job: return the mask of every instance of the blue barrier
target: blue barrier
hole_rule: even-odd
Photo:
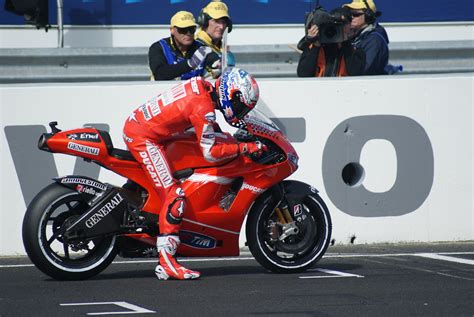
[[[73,0],[64,2],[64,24],[69,25],[145,25],[168,24],[171,16],[177,11],[182,10],[191,11],[196,17],[209,0],[115,0],[111,1],[97,0]],[[450,21],[474,21],[474,1],[468,0],[447,1],[443,0],[418,0],[397,2],[377,0],[377,9],[383,13],[380,22],[427,22]],[[316,4],[316,0],[231,0],[225,1],[228,5],[234,24],[288,24],[303,23],[305,13],[314,8]],[[24,23],[23,18],[0,9],[0,25],[20,25]],[[336,0],[320,0],[319,2],[329,10],[352,1]],[[50,22],[56,25],[56,1],[49,0],[49,8]]]

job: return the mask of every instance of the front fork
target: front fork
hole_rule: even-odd
[[[281,209],[278,207],[275,208],[275,212],[281,224],[285,224],[293,222],[293,220],[289,212],[288,207],[287,205],[284,205]]]
[[[295,235],[299,233],[299,229],[290,213],[283,186],[279,184],[279,188],[276,193],[279,197],[278,202],[274,209],[276,215],[278,219],[278,224],[281,228],[281,230],[274,230],[277,228],[272,228],[271,232],[272,240],[277,240],[282,241],[291,235]]]

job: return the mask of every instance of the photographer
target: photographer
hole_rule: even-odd
[[[361,49],[355,49],[349,40],[350,29],[352,16],[350,10],[343,8],[337,8],[328,13],[323,8],[319,7],[308,15],[305,25],[306,31],[306,36],[302,38],[298,44],[298,49],[302,50],[302,54],[298,63],[297,72],[298,77],[334,77],[362,75],[365,63],[365,52]]]

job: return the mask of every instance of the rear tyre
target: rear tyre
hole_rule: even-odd
[[[113,260],[117,253],[116,240],[115,236],[100,237],[94,239],[66,241],[61,234],[64,228],[80,217],[89,207],[80,194],[57,183],[53,183],[42,190],[33,200],[28,207],[23,222],[22,232],[24,247],[29,257],[36,267],[46,274],[55,279],[62,280],[80,280],[90,278],[105,269]]]
[[[299,203],[301,212],[296,215],[292,214],[293,223],[282,224],[270,199],[262,202],[251,210],[247,220],[246,232],[248,244],[251,253],[262,266],[275,273],[293,273],[305,271],[321,259],[328,247],[332,231],[332,225],[330,215],[326,205],[318,195],[308,195],[303,197]],[[287,233],[292,233],[285,235],[285,228]]]

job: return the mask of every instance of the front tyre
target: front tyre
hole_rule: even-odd
[[[73,241],[67,240],[62,236],[62,230],[83,214],[89,207],[80,194],[54,182],[42,190],[33,200],[28,207],[23,222],[22,232],[24,247],[30,259],[41,271],[55,279],[62,280],[77,280],[86,279],[97,274],[106,268],[113,260],[117,253],[115,236],[102,237],[91,239],[78,239]]]
[[[312,266],[321,259],[328,247],[332,231],[332,225],[329,212],[323,200],[316,194],[303,196],[295,206],[295,211],[284,213],[281,207],[274,208],[271,199],[267,199],[252,209],[248,216],[246,230],[248,245],[251,253],[262,266],[275,273],[295,273],[304,271]]]

